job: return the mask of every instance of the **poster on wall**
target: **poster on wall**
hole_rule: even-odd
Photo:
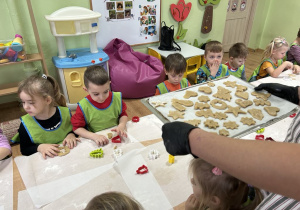
[[[97,38],[97,47],[104,48],[112,39],[117,38],[121,39],[130,45],[145,44],[155,42],[159,42],[160,18],[160,8],[161,0],[138,0],[140,1],[133,0],[129,1],[113,0],[90,0],[91,4],[91,9],[98,12],[102,15],[99,20],[99,25],[100,31],[96,34]]]

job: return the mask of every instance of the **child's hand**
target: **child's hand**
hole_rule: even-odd
[[[292,63],[288,61],[284,61],[283,64],[285,65],[285,69],[293,69],[293,63]]]
[[[37,149],[37,151],[41,153],[44,159],[46,159],[46,156],[52,157],[52,158],[56,156],[59,151],[58,146],[60,145],[54,144],[40,144]]]
[[[119,124],[116,128],[111,130],[112,131],[117,132],[119,136],[126,137],[127,137],[127,132],[126,134],[125,127],[127,126]]]
[[[295,74],[299,74],[300,72],[300,66],[298,65],[293,65],[293,73]]]
[[[194,210],[199,209],[199,205],[200,205],[198,201],[194,195],[195,194],[191,194],[188,198],[186,202],[185,203],[185,210]]]
[[[214,77],[215,77],[218,71],[219,67],[219,65],[220,65],[218,61],[214,61],[216,62],[213,62],[213,64],[211,64],[209,68],[210,68],[211,75]]]
[[[106,136],[95,134],[94,133],[92,140],[96,142],[98,146],[103,146],[109,143],[109,141]]]
[[[77,139],[73,133],[71,133],[67,135],[63,142],[63,146],[67,145],[70,149],[71,149],[76,146],[77,146],[77,141],[81,142],[81,141],[78,137]]]

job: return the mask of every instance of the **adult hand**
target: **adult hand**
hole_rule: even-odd
[[[192,129],[196,128],[198,128],[194,126],[183,122],[170,122],[172,123],[167,123],[162,126],[162,136],[166,149],[170,154],[174,156],[177,155],[184,155],[191,154],[191,151],[189,143],[189,134]]]
[[[58,146],[60,145],[54,144],[40,144],[37,149],[37,151],[41,153],[44,159],[46,159],[46,156],[52,157],[52,158],[56,156],[59,151]]]
[[[299,104],[298,87],[300,86],[294,87],[288,86],[276,83],[264,83],[254,88],[255,90],[256,91],[265,90],[274,95],[287,100],[293,103],[298,105]]]

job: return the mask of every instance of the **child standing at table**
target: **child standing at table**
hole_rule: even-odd
[[[87,205],[85,209],[86,210],[113,210],[141,210],[144,208],[137,201],[123,193],[119,192],[107,192],[100,195],[94,197]]]
[[[192,160],[189,169],[192,176],[191,182],[193,190],[193,194],[189,196],[189,197],[185,204],[186,210],[207,209],[213,210],[222,209],[250,210],[253,210],[262,200],[262,195],[259,189],[254,187],[250,186],[244,182],[239,180],[216,167],[199,158]]]
[[[168,80],[166,80],[163,82],[157,85],[156,91],[155,95],[165,94],[166,93],[181,89],[190,86],[190,84],[187,78],[183,78],[184,74],[185,73],[187,64],[185,59],[182,55],[178,53],[176,53],[168,55],[165,61],[165,66],[164,70],[166,75],[168,76]]]
[[[272,40],[267,46],[263,54],[262,62],[261,63],[254,71],[248,80],[248,82],[250,82],[263,78],[270,76],[276,78],[286,69],[293,69],[294,67],[292,63],[288,61],[284,61],[282,60],[286,54],[287,51],[289,47],[289,43],[284,39],[286,38],[278,37]]]
[[[30,155],[38,151],[42,154],[45,160],[47,156],[52,157],[56,156],[59,151],[58,147],[60,143],[67,146],[71,149],[74,147],[79,139],[77,139],[72,131],[72,126],[70,121],[71,117],[70,109],[66,107],[66,101],[59,89],[57,82],[50,76],[42,75],[44,76],[31,76],[20,83],[18,89],[18,94],[22,102],[24,110],[29,113],[21,117],[21,123],[17,135],[13,137],[13,141],[20,140],[20,147],[22,155]]]
[[[11,147],[5,135],[4,135],[2,130],[0,128],[0,160],[4,159],[6,157],[11,154]]]
[[[84,78],[85,90],[90,94],[79,102],[76,112],[72,117],[71,122],[73,124],[73,128],[74,132],[82,137],[90,139],[94,141],[101,146],[107,144],[109,142],[106,136],[96,134],[95,132],[97,132],[117,125],[117,128],[111,130],[117,132],[121,136],[127,137],[125,130],[128,117],[126,111],[126,105],[122,99],[122,94],[119,92],[114,92],[110,91],[110,82],[109,77],[107,71],[103,67],[99,66],[91,66],[87,68],[84,74]]]
[[[222,62],[223,54],[222,44],[220,42],[216,41],[211,41],[207,43],[206,44],[204,57],[206,61],[206,64],[199,68],[197,72],[197,83],[201,83],[218,78],[221,78],[229,75],[227,66],[226,65],[221,63]]]
[[[229,50],[229,62],[228,60],[225,64],[228,68],[228,72],[229,74],[237,77],[242,79],[242,80],[246,81],[245,70],[245,66],[244,64],[248,54],[248,50],[245,44],[243,43],[235,43]]]

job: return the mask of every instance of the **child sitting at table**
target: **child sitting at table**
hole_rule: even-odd
[[[193,194],[189,196],[185,204],[186,210],[207,209],[213,210],[222,209],[250,210],[253,210],[261,202],[263,197],[259,189],[254,187],[250,186],[244,182],[235,178],[218,168],[199,158],[192,160],[190,165],[189,170],[192,176],[191,181],[193,190]]]
[[[297,35],[297,38],[295,39],[291,45],[291,46],[288,52],[287,53],[287,61],[289,61],[295,64],[296,65],[300,65],[300,27]]]
[[[66,101],[64,97],[60,92],[58,83],[50,76],[42,75],[44,76],[34,75],[22,81],[18,87],[18,94],[22,102],[24,110],[29,113],[21,117],[21,123],[18,130],[18,134],[13,137],[12,141],[20,141],[20,150],[23,155],[30,155],[38,151],[42,154],[43,158],[46,159],[46,156],[53,157],[58,155],[56,154],[60,151],[58,148],[60,143],[67,146],[71,149],[76,146],[76,142],[81,140],[76,138],[72,130],[72,126],[70,121],[71,117],[70,109],[66,107]]]
[[[2,130],[0,128],[0,160],[4,159],[6,157],[11,154],[11,147],[5,135],[4,135]]]
[[[242,79],[242,80],[246,81],[245,70],[245,66],[244,64],[248,54],[248,50],[245,44],[243,43],[235,43],[229,50],[229,62],[228,60],[225,64],[228,68],[228,72],[229,74],[237,77]]]
[[[197,83],[201,83],[218,78],[221,78],[229,75],[227,66],[225,64],[221,64],[223,56],[223,52],[222,45],[220,42],[216,41],[211,41],[205,44],[205,52],[204,57],[206,61],[206,64],[199,68],[196,75]]]
[[[84,210],[111,210],[141,210],[144,208],[137,201],[123,193],[119,192],[107,192],[100,195],[96,196],[89,202]]]
[[[86,97],[79,101],[76,113],[72,116],[71,121],[73,128],[74,132],[82,137],[90,139],[94,141],[101,146],[107,144],[109,142],[106,136],[96,134],[95,132],[97,132],[114,126],[118,126],[111,130],[117,132],[119,136],[127,137],[125,130],[128,117],[126,111],[126,105],[122,99],[122,94],[119,92],[114,92],[110,91],[110,82],[109,77],[107,71],[103,67],[99,66],[91,66],[87,68],[84,74],[84,82],[85,86],[84,89],[89,93]]]
[[[170,92],[191,86],[187,78],[183,78],[184,74],[185,73],[187,64],[185,59],[182,55],[178,53],[175,53],[173,54],[168,55],[165,61],[165,66],[164,70],[166,75],[168,76],[168,80],[166,80],[163,82],[157,85],[157,87],[155,95],[158,95]]]
[[[276,78],[286,69],[293,69],[294,67],[292,63],[288,61],[284,61],[282,60],[286,54],[287,51],[289,47],[289,43],[284,39],[286,38],[278,37],[272,40],[267,46],[263,54],[262,62],[261,63],[254,71],[248,80],[248,82],[252,82],[256,80],[270,76]]]

